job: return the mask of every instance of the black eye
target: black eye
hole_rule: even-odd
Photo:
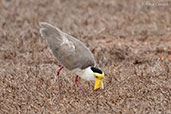
[[[95,78],[98,78],[98,76],[95,76]]]

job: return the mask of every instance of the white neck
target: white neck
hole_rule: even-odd
[[[86,80],[95,80],[95,79],[92,69],[91,71],[91,67],[89,67],[83,70],[76,70],[74,71],[77,75]]]

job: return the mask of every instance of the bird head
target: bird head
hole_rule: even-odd
[[[91,69],[93,72],[95,80],[95,84],[94,89],[95,90],[99,88],[101,86],[102,89],[104,89],[104,87],[103,83],[104,73],[99,69],[95,67],[91,67]]]

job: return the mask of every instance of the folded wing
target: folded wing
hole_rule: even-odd
[[[63,32],[59,29],[47,23],[43,22],[39,24],[41,25],[41,27],[40,32],[42,36],[43,37],[47,40],[50,47],[54,55],[60,63],[66,67],[66,68],[70,70],[79,69],[84,69],[90,66],[94,66],[95,64],[95,62],[93,54],[91,52],[82,42],[75,38]]]

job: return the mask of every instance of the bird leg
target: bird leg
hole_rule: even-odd
[[[79,87],[79,88],[85,96],[86,96],[86,95],[85,91],[81,88],[80,83],[78,81],[78,77],[79,79],[78,74],[75,79],[75,85],[76,83],[77,87]]]
[[[61,94],[60,82],[59,75],[60,71],[64,68],[63,67],[62,65],[57,71],[57,76],[58,82],[59,94],[60,96]]]

